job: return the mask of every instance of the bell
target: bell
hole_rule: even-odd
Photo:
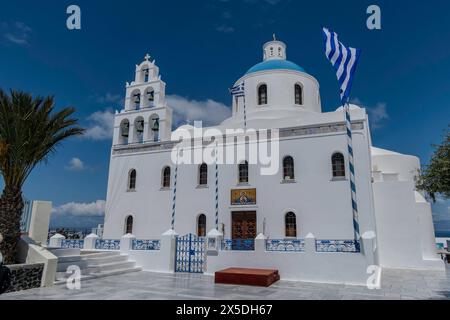
[[[129,125],[130,124],[126,123],[122,126],[122,136],[124,137],[128,137],[129,135]]]
[[[159,118],[155,118],[154,120],[153,118],[154,122],[152,127],[152,131],[159,131]]]
[[[137,123],[137,130],[140,134],[141,133],[144,131],[144,122],[143,120],[139,120]]]

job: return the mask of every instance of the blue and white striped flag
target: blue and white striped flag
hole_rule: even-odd
[[[340,93],[342,105],[347,104],[349,99],[351,89],[355,71],[360,56],[361,50],[345,46],[345,45],[338,40],[338,34],[327,28],[323,28],[325,44],[325,53],[327,58],[331,63],[336,71],[336,72],[340,87]]]
[[[236,97],[240,97],[244,96],[245,91],[245,87],[244,82],[241,83],[231,88],[230,91],[231,94]]]

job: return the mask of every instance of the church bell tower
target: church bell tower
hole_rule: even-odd
[[[115,121],[114,144],[119,145],[157,142],[170,140],[171,136],[172,118],[172,109],[167,104],[165,98],[165,82],[161,80],[158,67],[147,53],[142,64],[136,65],[134,81],[126,83],[125,109],[116,114]]]

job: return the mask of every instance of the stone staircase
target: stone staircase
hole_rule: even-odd
[[[58,263],[55,284],[59,284],[66,283],[66,280],[71,274],[66,273],[68,267],[74,265],[78,266],[81,271],[81,280],[85,280],[116,275],[133,272],[141,271],[142,267],[137,267],[134,261],[128,260],[128,255],[122,254],[118,251],[80,251],[80,249],[48,248],[48,250],[58,257]]]

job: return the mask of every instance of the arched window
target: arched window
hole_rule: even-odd
[[[239,164],[239,168],[238,172],[239,178],[238,182],[241,183],[248,183],[249,179],[248,178],[248,162],[246,161],[242,162],[244,163]]]
[[[286,156],[283,160],[283,179],[286,180],[293,180],[295,179],[294,170],[294,161],[292,157],[290,156]]]
[[[206,215],[202,214],[200,214],[197,219],[197,236],[201,237],[205,237],[206,235]]]
[[[147,99],[150,103],[153,102],[154,102],[154,89],[152,88],[148,88],[146,92],[147,98]]]
[[[143,68],[144,78],[144,82],[148,82],[149,80],[149,69],[148,67],[144,69]]]
[[[122,121],[120,125],[120,137],[119,144],[128,144],[129,138],[129,133],[130,125],[128,120],[126,119]]]
[[[288,212],[285,216],[285,236],[288,237],[297,237],[297,230],[296,215],[292,212]]]
[[[160,124],[160,120],[158,116],[157,115],[150,117],[150,129],[151,129],[149,133],[150,137],[150,141],[158,142],[160,138],[159,137]]]
[[[137,142],[142,143],[144,140],[144,134],[143,136],[144,130],[144,120],[142,117],[138,117],[135,121],[134,125],[136,141],[133,142]]]
[[[133,169],[129,172],[128,186],[128,190],[130,190],[131,191],[136,189],[136,171],[137,170]]]
[[[267,98],[267,85],[265,84],[263,84],[258,87],[258,105],[263,105],[267,104],[268,99]]]
[[[133,218],[131,215],[126,218],[125,227],[125,234],[132,234],[133,230]]]
[[[295,104],[298,105],[302,105],[303,103],[303,93],[302,86],[299,84],[295,84]]]
[[[171,170],[168,166],[164,168],[162,174],[162,188],[170,188],[170,187],[171,181],[170,183],[171,175]]]
[[[332,156],[332,170],[333,178],[345,178],[345,161],[344,157],[342,153],[334,153]]]
[[[140,109],[141,95],[140,93],[135,93],[133,96],[133,100],[135,109],[138,110]]]
[[[200,186],[204,186],[208,184],[208,167],[206,163],[204,163],[200,165],[199,170],[199,184]]]

